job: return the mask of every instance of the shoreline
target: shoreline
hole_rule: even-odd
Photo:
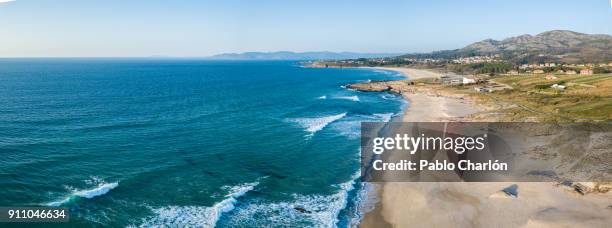
[[[366,195],[371,196],[361,200],[366,200],[371,202],[363,202],[364,205],[373,205],[373,208],[366,209],[361,216],[359,223],[359,227],[392,227],[392,224],[385,220],[382,211],[383,205],[382,205],[385,187],[384,183],[363,183],[369,185],[368,189],[364,189]],[[427,70],[398,67],[354,67],[357,69],[382,70],[397,72],[405,78],[399,81],[407,80],[411,80],[427,78],[435,78],[442,75],[439,73]],[[422,98],[399,93],[408,105],[404,105],[400,112],[401,114],[391,119],[390,122],[406,122],[406,117],[413,114],[410,112],[421,112],[425,110],[421,107],[426,107],[426,105],[421,105],[424,101]],[[414,103],[418,104],[416,110],[413,106]],[[390,93],[394,91],[386,91]]]
[[[398,122],[403,122],[418,121],[427,122],[444,121],[453,116],[466,115],[480,111],[472,106],[472,105],[454,98],[431,94],[431,91],[414,91],[404,88],[404,91],[399,91],[389,90],[389,92],[399,93],[409,104],[401,112],[401,116],[394,120]],[[406,226],[410,227],[414,224],[406,223],[399,223],[389,218],[401,212],[402,208],[390,210],[387,208],[396,208],[399,204],[395,203],[398,199],[405,198],[405,194],[396,190],[408,189],[401,186],[401,182],[399,186],[392,182],[386,183],[369,183],[376,186],[374,194],[378,196],[375,204],[374,209],[364,214],[359,227],[402,227]],[[364,68],[394,71],[402,74],[406,78],[403,80],[414,80],[441,77],[441,73],[428,70],[396,67],[362,67]]]
[[[357,67],[355,68],[375,69],[392,71],[400,73],[406,78],[404,79],[413,80],[427,78],[434,78],[442,76],[442,74],[431,70],[420,69],[401,67]]]
[[[376,191],[378,198],[373,210],[364,214],[359,227],[560,227],[604,227],[612,222],[612,193],[580,195],[552,182],[438,182],[385,182],[381,183],[368,183],[378,187]],[[477,102],[466,96],[460,94],[446,93],[425,87],[413,88],[406,85],[405,80],[374,83],[366,83],[356,86],[364,91],[391,92],[400,94],[411,104],[402,111],[401,122],[477,121],[471,116],[486,111],[487,107],[480,106]],[[390,70],[402,73],[409,80],[435,77],[437,73],[418,69],[379,67],[370,67],[375,69]],[[513,184],[517,184],[519,192],[518,198],[512,198],[498,192]],[[497,122],[495,118],[478,119],[478,121]],[[498,215],[513,215],[502,217]]]
[[[474,102],[461,95],[441,94],[436,91],[422,89],[416,90],[400,87],[399,91],[403,98],[411,104],[404,110],[402,110],[402,122],[430,122],[454,120],[458,118],[464,118],[469,115],[482,111],[482,108],[477,106]],[[370,67],[374,69],[395,71],[401,73],[408,80],[428,79],[439,78],[442,74],[434,71],[421,69],[398,67]],[[397,92],[393,90],[391,92]]]

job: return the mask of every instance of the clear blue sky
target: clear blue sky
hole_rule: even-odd
[[[433,0],[413,1],[321,1],[317,0],[301,1],[226,1],[183,0],[17,0],[0,4],[0,57],[34,56],[44,57],[55,56],[149,56],[154,55],[177,56],[205,56],[225,52],[264,51],[277,51],[281,50],[298,51],[411,52],[459,48],[467,44],[488,38],[499,39],[528,33],[534,34],[553,29],[564,29],[587,33],[612,34],[612,8],[610,0],[553,0],[437,1]]]

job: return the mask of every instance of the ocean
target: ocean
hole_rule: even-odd
[[[371,80],[390,80],[404,77],[396,72],[367,69],[306,68],[296,61],[210,61],[195,59],[4,59],[0,61],[0,206],[57,206],[70,208],[70,222],[53,224],[58,227],[91,226],[147,227],[159,225],[217,227],[346,227],[356,225],[363,214],[367,187],[359,181],[359,137],[361,121],[387,121],[400,114],[406,104],[401,97],[382,93],[366,93],[345,89],[346,84]]]

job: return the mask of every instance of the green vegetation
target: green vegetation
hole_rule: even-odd
[[[559,121],[608,121],[612,120],[612,75],[588,75],[558,76],[558,79],[552,80],[547,80],[544,76],[540,75],[535,76],[504,76],[495,78],[496,82],[507,84],[515,88],[511,90],[501,91],[490,95],[497,99],[518,105],[524,110],[514,110],[518,113],[523,112],[531,112],[540,115],[541,119]],[[562,91],[555,89],[549,87],[554,84],[565,85],[566,89]]]
[[[595,67],[593,70],[593,73],[596,74],[603,74],[612,73],[612,69],[608,68],[599,67]]]
[[[513,69],[513,65],[509,63],[505,62],[500,62],[498,63],[483,63],[461,64],[455,65],[452,67],[452,71],[462,74],[500,74],[505,73]]]

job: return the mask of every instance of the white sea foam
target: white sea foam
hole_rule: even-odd
[[[324,95],[317,98],[318,99],[325,99],[328,97]]]
[[[362,118],[357,119],[353,118],[350,118],[353,120],[344,120],[340,122],[339,122],[333,126],[334,131],[338,132],[340,135],[348,137],[350,139],[359,139],[361,131],[361,122],[364,121]]]
[[[391,119],[395,114],[393,113],[376,113],[378,114],[373,114],[373,116],[377,117],[377,119],[381,120],[383,122],[389,122]]]
[[[381,74],[396,76],[403,76],[403,73],[397,71],[389,70],[374,70],[373,72]]]
[[[258,181],[254,183],[248,183],[236,186],[230,188],[230,191],[223,200],[209,207],[203,206],[170,206],[154,209],[155,216],[146,221],[139,226],[143,227],[189,227],[193,226],[198,227],[214,227],[222,215],[233,210],[239,197],[254,189],[254,187],[258,185]]]
[[[376,113],[378,114],[366,115],[357,115],[345,118],[341,121],[339,121],[333,125],[333,129],[341,135],[349,138],[350,139],[358,139],[361,135],[361,122],[388,122],[397,114],[391,113]]]
[[[290,119],[291,122],[295,122],[299,124],[303,127],[304,127],[307,132],[311,133],[310,136],[326,127],[329,124],[346,116],[347,113],[342,113],[340,114],[315,118],[302,118]]]
[[[338,99],[342,99],[349,100],[357,102],[361,101],[360,100],[358,96],[339,96],[335,98]]]
[[[392,71],[384,70],[380,70],[376,69],[371,71],[377,73],[382,74],[390,74],[391,72]]]
[[[89,199],[98,196],[103,195],[107,193],[118,186],[118,182],[108,183],[103,183],[103,182],[99,184],[95,188],[82,190],[76,190],[71,193],[71,194],[60,200],[51,202],[46,204],[48,206],[60,206],[73,200],[80,197]]]
[[[389,94],[382,94],[380,97],[386,100],[395,99],[396,97],[396,96]]]
[[[358,227],[364,215],[371,211],[375,209],[375,205],[380,201],[378,193],[379,186],[376,184],[361,182],[360,187],[358,191],[355,195],[355,207],[353,213],[353,215],[350,220],[348,225],[351,227]]]
[[[358,177],[358,172],[357,175],[352,177],[349,181],[338,185],[338,191],[331,195],[305,195],[293,194],[294,201],[288,202],[262,202],[250,203],[235,211],[226,225],[231,226],[267,227],[271,224],[281,227],[293,227],[297,226],[316,227],[338,227],[339,215],[342,210],[348,206],[349,194],[354,188],[355,182]]]
[[[343,89],[346,89],[350,91],[357,91],[354,89],[348,88],[346,87],[348,86],[344,85],[339,86]]]

